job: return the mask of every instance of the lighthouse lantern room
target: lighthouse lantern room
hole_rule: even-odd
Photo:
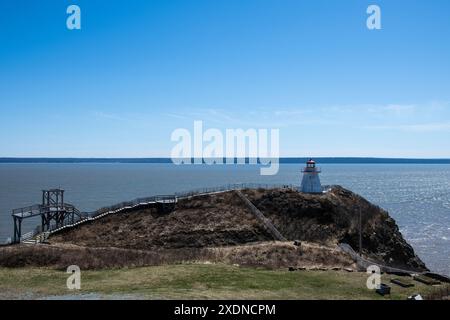
[[[310,158],[306,163],[306,167],[302,170],[303,174],[300,191],[306,193],[322,193],[323,191],[320,180],[319,175],[321,171],[320,168],[316,167],[316,162]]]

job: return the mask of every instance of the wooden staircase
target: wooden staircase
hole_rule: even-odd
[[[268,232],[272,235],[275,240],[282,241],[287,241],[287,240],[276,228],[269,219],[265,217],[261,211],[239,190],[235,190],[235,192],[245,203],[258,220],[263,224]]]

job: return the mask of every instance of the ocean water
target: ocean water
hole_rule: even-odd
[[[301,177],[301,164],[282,164],[278,174],[274,176],[260,176],[258,166],[246,165],[191,165],[177,166],[170,164],[137,163],[133,164],[107,163],[44,163],[40,164],[0,164],[0,242],[12,235],[12,226],[11,209],[39,203],[42,189],[60,187],[66,190],[64,199],[83,211],[91,211],[107,205],[140,197],[161,194],[170,194],[180,191],[238,183],[299,184]],[[388,211],[397,222],[403,235],[431,270],[450,275],[450,165],[404,164],[326,164],[322,166],[321,180],[323,184],[339,184],[359,194]],[[30,229],[39,223],[35,220],[27,223],[23,228]]]

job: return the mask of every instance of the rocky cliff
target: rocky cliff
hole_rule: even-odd
[[[234,192],[226,192],[180,200],[177,204],[175,211],[162,215],[148,209],[141,209],[130,212],[107,216],[101,219],[55,235],[50,238],[50,243],[74,244],[87,247],[108,247],[145,250],[218,247],[248,244],[273,240],[272,236],[252,213],[242,199]],[[288,189],[256,190],[242,190],[248,199],[268,218],[284,237],[290,240],[298,240],[333,247],[342,242],[349,244],[358,251],[359,235],[359,213],[361,209],[363,254],[367,257],[390,266],[408,269],[425,270],[425,265],[415,254],[413,249],[403,238],[394,220],[382,209],[370,203],[361,197],[341,187],[335,186],[326,193],[316,195],[304,194]]]
[[[357,250],[359,249],[359,238],[360,212],[361,216],[362,241],[363,255],[373,260],[393,267],[418,270],[426,270],[425,265],[415,253],[413,249],[404,239],[394,219],[384,210],[372,204],[360,196],[339,186],[333,186],[327,193],[318,195],[304,194],[290,190],[247,190],[246,195],[272,222],[286,238],[329,244],[347,243]]]

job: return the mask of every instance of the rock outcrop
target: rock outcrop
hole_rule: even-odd
[[[417,270],[421,271],[426,270],[426,266],[414,252],[413,248],[406,242],[393,218],[384,210],[377,206],[372,204],[360,196],[339,186],[334,186],[325,194],[305,194],[290,190],[247,190],[246,195],[272,222],[286,238],[329,244],[347,243],[358,251],[359,247],[360,211],[361,213],[362,247],[363,255],[374,261],[393,267]]]
[[[175,211],[164,215],[159,214],[148,208],[109,216],[50,237],[50,243],[74,244],[92,248],[109,247],[142,250],[218,247],[240,245],[274,240],[272,236],[255,217],[241,198],[234,192],[225,192],[180,200],[177,204]],[[416,256],[413,249],[402,236],[397,225],[387,212],[348,190],[335,185],[325,194],[303,194],[291,189],[247,190],[242,191],[246,196],[272,223],[284,237],[290,240],[298,240],[333,247],[340,243],[347,243],[357,250],[359,249],[359,218],[361,213],[363,255],[377,262],[393,267],[421,271],[426,270],[425,264]]]

